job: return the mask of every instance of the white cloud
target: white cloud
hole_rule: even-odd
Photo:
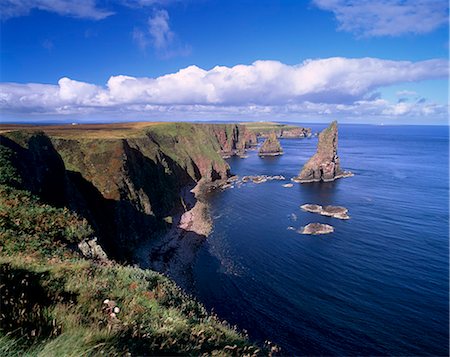
[[[405,34],[422,34],[431,32],[439,27],[448,23],[448,0],[379,0],[375,1],[371,0],[312,0],[315,5],[324,10],[332,11],[339,23],[340,30],[354,33],[359,36],[399,36]]]
[[[233,67],[217,66],[208,71],[192,65],[177,72],[154,78],[123,76],[111,76],[105,87],[65,78],[60,79],[57,85],[0,83],[0,111],[10,116],[19,113],[34,114],[38,113],[57,114],[122,115],[147,115],[155,117],[167,115],[181,118],[211,116],[299,115],[343,114],[355,117],[367,115],[373,116],[428,115],[443,115],[447,107],[427,101],[391,103],[372,93],[378,88],[395,84],[448,77],[448,61],[437,59],[418,62],[390,61],[373,58],[350,59],[337,57],[328,59],[308,60],[298,65],[291,66],[275,61],[257,61],[250,65],[238,65]]]
[[[76,1],[70,0],[1,0],[0,5],[0,17],[5,20],[13,17],[26,16],[34,9],[56,13],[60,15],[78,18],[83,18],[97,20],[103,19],[113,14],[113,12],[98,8],[95,0],[80,0]]]
[[[168,58],[176,56],[185,56],[190,54],[190,47],[181,43],[174,32],[172,30],[170,26],[170,17],[168,12],[163,9],[158,10],[154,10],[152,16],[149,17],[147,21],[146,28],[135,28],[132,34],[133,39],[140,49],[144,50],[151,45],[159,56],[164,58]]]
[[[157,49],[164,49],[168,47],[172,42],[174,38],[174,34],[171,30],[169,24],[169,13],[165,10],[155,10],[153,16],[149,17],[148,22],[148,30],[150,35],[152,39],[153,46]]]

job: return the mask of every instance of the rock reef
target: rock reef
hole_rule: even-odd
[[[315,235],[328,234],[334,232],[334,228],[331,226],[326,224],[316,223],[310,223],[304,227],[299,230],[298,233],[303,234]]]
[[[308,212],[320,214],[320,215],[325,216],[331,217],[344,220],[350,219],[350,216],[348,214],[348,209],[344,207],[340,206],[332,206],[330,205],[324,206],[313,204],[305,204],[301,206],[301,210],[302,209]]]
[[[274,180],[278,180],[282,181],[286,179],[284,176],[280,175],[276,175],[272,176],[268,175],[251,175],[249,176],[243,176],[241,180],[242,183],[250,182],[251,181],[254,183],[261,183]]]
[[[338,128],[337,121],[333,121],[330,125],[319,134],[319,140],[316,152],[304,166],[298,176],[291,179],[296,182],[303,183],[323,181],[324,182],[332,181],[339,178],[352,176],[353,174],[348,171],[343,171],[340,166],[340,160],[337,154],[338,138]]]
[[[262,157],[267,156],[275,156],[282,155],[283,151],[279,141],[276,135],[273,131],[264,142],[259,150],[258,154]]]

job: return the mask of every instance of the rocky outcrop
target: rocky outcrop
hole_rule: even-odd
[[[313,204],[305,204],[301,206],[302,210],[312,213],[316,213],[321,215],[340,219],[345,220],[350,219],[350,216],[348,214],[348,209],[344,207],[340,206],[332,206],[330,205],[324,206]]]
[[[333,121],[329,126],[320,133],[319,140],[316,152],[310,160],[306,163],[297,177],[293,178],[293,181],[302,183],[322,181],[326,182],[335,180],[339,178],[351,176],[351,172],[343,171],[340,166],[340,160],[337,154],[338,138],[338,129],[337,122]]]
[[[326,224],[316,223],[310,223],[304,227],[299,230],[298,233],[302,234],[315,235],[328,234],[334,232],[334,228],[331,226]]]
[[[275,156],[282,155],[283,151],[279,141],[276,136],[277,135],[273,132],[272,132],[262,145],[259,150],[259,156]]]
[[[108,262],[108,258],[106,254],[102,248],[97,242],[97,238],[95,237],[93,238],[84,240],[78,244],[78,247],[83,256],[89,259],[96,260],[103,262]]]

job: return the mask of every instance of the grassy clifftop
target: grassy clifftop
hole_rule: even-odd
[[[58,208],[44,203],[35,196],[20,188],[24,179],[13,163],[16,152],[0,145],[0,279],[1,283],[0,334],[0,356],[29,356],[132,355],[255,355],[261,353],[245,336],[205,311],[203,306],[185,294],[169,279],[153,271],[126,266],[110,261],[94,261],[83,258],[76,246],[82,240],[92,238],[94,230],[85,219],[65,208]],[[113,305],[119,310],[110,310]],[[103,303],[108,298],[109,305]]]
[[[201,125],[182,123],[129,123],[125,124],[97,125],[34,126],[0,125],[0,145],[13,153],[13,165],[23,179],[22,187],[38,196],[45,202],[58,207],[67,207],[87,219],[104,247],[115,258],[121,260],[129,259],[135,246],[140,242],[167,229],[171,218],[186,208],[186,191],[199,183],[226,179],[229,175],[229,167],[222,157],[223,152],[243,150],[246,144],[245,130],[236,125]]]
[[[282,124],[274,122],[251,122],[249,123],[242,123],[243,126],[249,131],[257,135],[257,136],[266,137],[271,133],[275,133],[277,137],[290,138],[300,138],[309,137],[313,134],[310,128],[305,128],[293,125]]]

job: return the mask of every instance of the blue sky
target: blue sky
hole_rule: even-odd
[[[436,0],[312,0],[298,1],[238,0],[138,0],[106,1],[84,0],[1,0],[1,63],[0,106],[2,121],[191,120],[244,120],[323,121],[336,118],[344,122],[411,124],[447,124],[448,98],[448,1]]]

